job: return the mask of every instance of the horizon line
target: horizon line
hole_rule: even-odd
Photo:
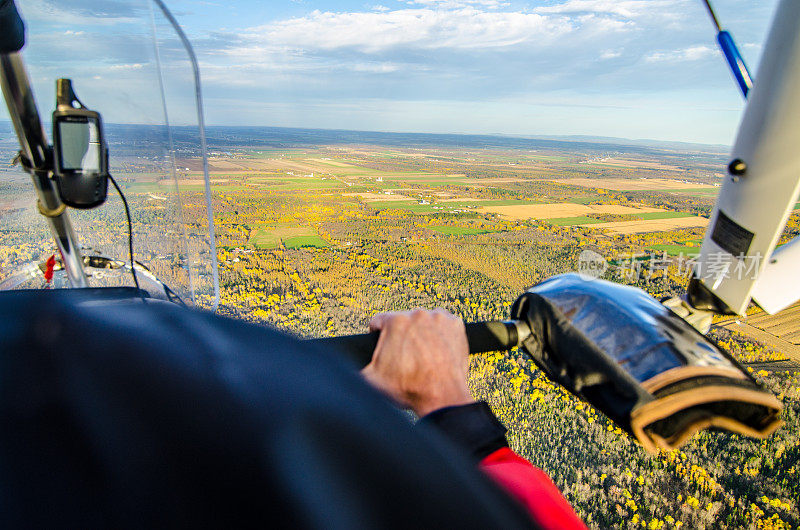
[[[605,141],[610,143],[619,142],[659,144],[676,144],[688,146],[700,146],[724,149],[731,149],[732,145],[717,143],[694,142],[681,140],[669,140],[645,138],[633,138],[584,134],[525,134],[494,132],[437,132],[355,129],[292,126],[281,125],[219,124],[206,124],[205,128],[226,128],[280,129],[337,132],[382,134],[433,136],[453,136],[506,138],[526,140],[569,140],[579,143],[592,143],[597,140]],[[160,127],[166,124],[155,124],[124,122],[104,122],[108,125]],[[170,124],[170,127],[197,127],[197,124]],[[10,124],[13,128],[13,122],[6,119],[0,119],[0,122]]]

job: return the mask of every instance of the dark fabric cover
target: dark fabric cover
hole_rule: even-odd
[[[649,452],[676,447],[699,429],[713,426],[748,435],[768,436],[780,423],[781,404],[770,393],[757,384],[737,361],[681,318],[641,289],[570,273],[551,277],[528,290],[512,305],[512,318],[522,320],[530,325],[532,333],[524,342],[523,348],[552,380],[584,399],[638,439]],[[704,390],[722,386],[731,391],[724,400],[707,401]],[[673,379],[650,393],[648,383],[665,374]],[[694,372],[692,369],[719,370],[715,373]],[[672,393],[676,399],[665,399]]]
[[[512,306],[511,317],[528,323],[533,333],[523,342],[522,351],[530,356],[549,378],[602,411],[627,432],[631,432],[630,414],[636,407],[653,400],[652,396],[642,389],[641,385],[578,330],[552,301],[532,290],[518,298]]]
[[[6,54],[18,51],[24,46],[24,24],[12,0],[0,0],[0,53]]]
[[[445,528],[514,528],[532,525],[525,512],[478,471],[473,462],[424,425],[416,428],[333,352],[322,352],[269,329],[167,304],[108,303],[62,291],[0,292],[0,528],[184,528],[188,527]]]

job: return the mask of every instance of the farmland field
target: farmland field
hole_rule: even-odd
[[[480,213],[494,213],[506,218],[515,220],[532,219],[545,219],[571,217],[592,214],[635,214],[657,212],[662,210],[645,206],[637,207],[618,205],[585,205],[566,202],[562,203],[518,205],[485,206],[478,209]]]
[[[310,177],[300,178],[263,178],[255,177],[246,180],[247,184],[272,188],[278,190],[292,190],[315,189],[343,188],[347,185],[337,180]]]
[[[693,256],[699,254],[700,248],[699,243],[696,243],[696,246],[683,244],[658,244],[648,247],[652,250],[659,251],[664,251],[674,256],[684,255],[687,256]]]
[[[663,212],[659,212],[639,213],[633,214],[637,217],[643,220],[670,219],[673,218],[687,217],[691,217],[691,214],[684,212],[667,211]]]
[[[434,206],[429,203],[423,204],[417,201],[375,201],[373,202],[369,202],[369,207],[378,210],[394,209],[405,210],[416,213],[431,213],[435,211]]]
[[[553,218],[547,219],[547,223],[554,225],[561,226],[569,226],[590,224],[603,223],[600,220],[593,218],[585,216],[574,216],[576,217]]]
[[[381,202],[404,201],[411,201],[411,198],[400,194],[391,194],[381,193],[383,194],[368,192],[363,192],[361,193],[344,193],[343,196],[354,197],[358,197],[367,202]]]
[[[301,236],[290,237],[283,240],[284,246],[288,249],[298,249],[306,247],[325,247],[329,245],[325,240],[316,235],[307,235]]]
[[[603,178],[573,178],[569,179],[556,179],[558,183],[591,188],[600,188],[623,191],[640,190],[682,190],[690,187],[686,182],[677,180],[658,178],[637,179]],[[693,186],[692,189],[699,190],[708,190],[713,191],[714,187],[710,185],[705,185],[701,186]]]
[[[327,246],[327,242],[320,238],[314,229],[306,226],[280,225],[264,226],[257,224],[255,228],[251,230],[248,243],[252,245],[257,249],[273,249],[278,247],[282,244],[288,248],[300,248],[304,246]]]
[[[747,323],[770,333],[783,340],[796,346],[800,346],[800,303],[796,303],[776,315],[770,315],[764,312],[760,312],[749,316],[746,320]]]
[[[280,243],[280,237],[266,229],[257,229],[252,232],[250,237],[249,242],[259,249],[267,249],[276,248]]]
[[[609,229],[612,233],[621,234],[630,234],[667,231],[681,228],[700,227],[705,227],[708,223],[708,219],[694,216],[678,217],[650,220],[610,222],[594,225],[594,228],[603,229]]]

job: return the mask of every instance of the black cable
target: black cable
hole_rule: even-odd
[[[722,30],[721,26],[711,5],[709,0],[704,0],[704,3],[712,19],[713,24],[714,24],[717,31],[718,32]]]
[[[134,264],[134,258],[133,241],[131,217],[129,207],[126,199],[121,189],[115,180],[110,174],[108,178],[111,182],[122,200],[127,220],[128,230],[128,234],[129,252],[131,271],[136,288],[141,292]],[[144,301],[144,296],[142,296],[142,297]]]

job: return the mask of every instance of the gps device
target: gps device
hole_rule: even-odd
[[[108,177],[108,157],[100,114],[85,107],[74,93],[69,79],[57,79],[57,107],[52,116],[53,122],[54,154],[54,176],[62,201],[69,206],[81,209],[93,208],[103,203],[107,197]]]

